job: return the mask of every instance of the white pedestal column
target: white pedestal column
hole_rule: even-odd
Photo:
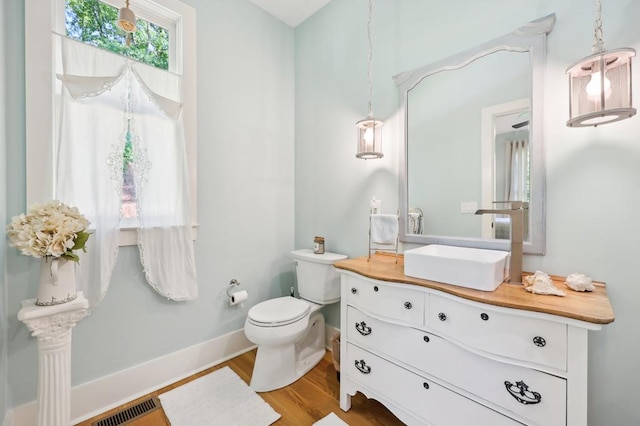
[[[67,303],[50,306],[35,306],[35,299],[31,299],[22,301],[22,308],[18,314],[18,319],[24,323],[38,340],[39,360],[38,407],[37,426],[70,426],[71,354],[71,329],[88,314],[88,301],[80,291],[75,300]]]

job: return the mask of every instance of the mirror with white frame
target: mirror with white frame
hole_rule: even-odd
[[[399,89],[404,142],[401,154],[400,240],[407,243],[451,245],[509,250],[510,225],[508,216],[473,214],[479,208],[505,208],[504,201],[526,201],[530,205],[525,215],[524,238],[524,252],[532,254],[545,254],[545,187],[542,129],[543,75],[545,64],[546,35],[552,30],[556,18],[553,14],[529,23],[506,35],[432,64],[396,75],[394,79]]]

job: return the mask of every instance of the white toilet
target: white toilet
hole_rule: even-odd
[[[247,338],[258,346],[257,354],[250,385],[257,392],[271,391],[291,384],[309,371],[325,356],[325,324],[323,315],[319,312],[323,305],[338,302],[340,298],[340,278],[332,265],[335,261],[346,259],[347,256],[333,253],[315,254],[312,249],[293,250],[290,254],[296,265],[299,298],[287,296],[264,301],[254,306],[249,310],[244,329]]]

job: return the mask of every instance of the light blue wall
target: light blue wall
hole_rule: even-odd
[[[548,62],[546,68],[544,130],[547,179],[547,255],[525,257],[525,268],[563,275],[580,271],[606,283],[617,321],[589,335],[589,426],[640,424],[640,413],[637,409],[635,385],[640,378],[637,361],[640,357],[640,289],[634,268],[640,255],[640,231],[638,187],[640,183],[640,117],[594,128],[572,129],[565,126],[568,114],[566,66],[591,53],[594,16],[594,2],[569,0],[506,0],[429,2],[422,0],[375,0],[373,45],[374,113],[385,122],[384,159],[366,161],[355,159],[355,122],[367,115],[366,51],[366,0],[335,0],[296,29],[296,246],[310,245],[314,234],[327,236],[327,249],[355,256],[366,255],[368,202],[372,195],[382,199],[384,213],[396,211],[398,200],[398,145],[402,140],[391,128],[397,128],[397,96],[391,77],[398,72],[422,66],[511,31],[528,21],[556,12],[557,24],[548,39]],[[640,12],[640,2],[633,0],[609,0],[602,5],[606,47],[632,47],[640,50],[640,28],[636,22]],[[328,323],[339,324],[337,309],[329,309]],[[637,83],[633,89],[637,106],[640,95]],[[638,66],[634,71],[635,82],[640,81]]]
[[[374,196],[382,201],[382,213],[396,213],[398,206],[397,127],[387,119],[395,113],[397,97],[391,77],[395,71],[397,28],[395,2],[377,2],[373,35],[373,113],[386,121],[383,130],[383,158],[378,160],[356,160],[356,122],[366,118],[369,92],[367,80],[366,1],[351,1],[334,0],[310,19],[296,28],[296,162],[296,247],[312,246],[314,234],[324,236],[326,251],[355,255],[365,253],[367,248],[369,202]]]
[[[24,204],[26,192],[24,172],[25,145],[24,92],[24,2],[20,0],[8,0],[2,3],[3,14],[2,33],[4,47],[3,62],[4,72],[3,109],[2,113],[4,121],[3,137],[0,143],[4,154],[2,172],[4,189],[2,196],[2,221],[4,225],[11,216],[12,206]],[[26,295],[24,287],[29,287],[23,279],[12,279],[12,270],[17,271],[16,276],[24,276],[28,271],[21,259],[14,264],[15,255],[14,250],[7,248],[5,239],[3,236],[4,260],[2,287],[2,327],[7,330],[2,336],[6,353],[4,376],[2,382],[4,386],[4,399],[6,409],[13,407],[16,401],[11,378],[11,358],[15,351],[11,343],[17,331],[15,313],[21,299],[20,294]],[[26,372],[27,377],[37,370],[37,360],[34,356],[32,365]]]
[[[7,338],[8,340],[6,311],[7,305],[7,294],[5,274],[5,261],[6,239],[0,237],[0,421],[2,421],[9,406],[7,399],[7,376],[8,372],[7,367]],[[6,33],[7,23],[6,3],[1,3],[0,9],[0,93],[6,93],[6,75],[5,46],[8,34]],[[0,176],[5,175],[6,165],[6,118],[7,98],[3,95],[0,99]],[[0,224],[6,224],[6,194],[7,178],[0,185]]]
[[[198,238],[195,244],[200,297],[196,301],[177,303],[160,298],[145,282],[136,247],[121,248],[109,292],[93,314],[79,323],[73,331],[72,364],[72,385],[77,385],[242,328],[248,310],[253,304],[271,297],[287,294],[294,281],[293,266],[287,255],[294,247],[294,31],[246,0],[185,0],[197,10],[198,140]],[[24,20],[24,0],[2,0],[7,9],[3,33],[11,35],[7,53],[8,74],[7,147],[8,168],[2,177],[8,181],[6,218],[25,211]],[[35,296],[38,262],[10,248],[7,252],[7,299],[8,311],[2,316],[9,321],[8,370],[9,408],[35,399],[37,380],[37,342],[16,318],[22,300]],[[251,296],[244,307],[228,307],[224,296],[227,284],[236,277]]]

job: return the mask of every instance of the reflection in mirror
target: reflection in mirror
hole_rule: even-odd
[[[513,52],[499,51],[483,57],[460,69],[444,71],[424,79],[408,92],[407,110],[411,112],[407,116],[408,137],[407,162],[408,205],[420,207],[424,213],[424,229],[427,234],[477,238],[482,237],[482,216],[474,215],[475,208],[461,215],[461,203],[470,203],[480,207],[483,197],[490,203],[503,200],[503,192],[494,193],[497,182],[489,182],[488,188],[483,188],[482,173],[493,173],[496,181],[504,182],[505,177],[492,172],[492,168],[483,171],[481,160],[481,112],[486,106],[528,96],[530,92],[530,81],[528,52]],[[494,154],[493,164],[497,165],[497,159]]]
[[[509,34],[430,65],[402,73],[394,77],[399,88],[405,138],[401,185],[401,241],[428,244],[435,243],[509,250],[510,218],[497,215],[474,215],[475,210],[481,208],[496,208],[495,203],[510,201],[527,201],[530,207],[525,218],[524,249],[526,253],[544,254],[544,174],[541,130],[542,84],[546,37],[553,27],[555,16],[551,15],[525,25]],[[416,226],[416,209],[420,209],[421,219],[420,226]]]
[[[521,201],[530,203],[531,197],[529,133],[530,115],[530,103],[528,98],[496,105],[482,109],[482,141],[483,151],[482,162],[483,184],[482,195],[483,205],[495,204],[497,200],[509,202],[514,201]],[[509,215],[482,215],[482,238],[510,240],[511,227]],[[524,212],[523,233],[523,241],[530,241],[529,216],[527,208]]]
[[[423,234],[423,219],[424,215],[421,209],[414,207],[410,207],[408,214],[408,232],[415,234]]]

